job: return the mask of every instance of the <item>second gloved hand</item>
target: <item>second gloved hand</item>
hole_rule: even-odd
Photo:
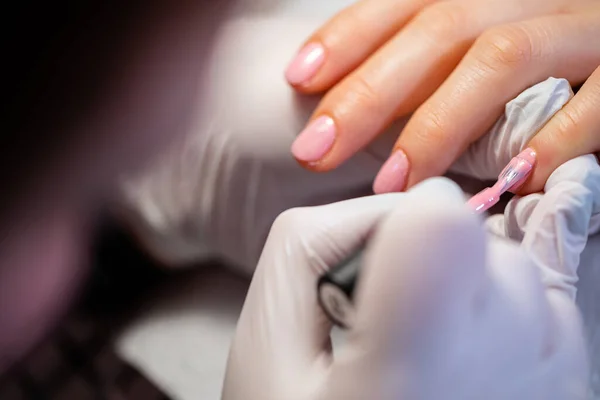
[[[579,314],[568,290],[543,283],[538,264],[517,242],[487,234],[479,219],[466,208],[461,190],[447,179],[437,178],[425,182],[406,193],[363,198],[320,207],[290,210],[276,222],[269,236],[245,303],[231,350],[223,394],[223,400],[305,400],[371,399],[453,400],[484,399],[562,400],[585,399],[587,379],[587,367]],[[356,297],[357,314],[355,324],[342,348],[332,353],[329,336],[330,324],[317,304],[316,283],[320,274],[350,254],[368,237],[370,240]],[[549,262],[544,267],[551,269],[557,264]],[[543,250],[544,246],[530,249],[534,252]]]

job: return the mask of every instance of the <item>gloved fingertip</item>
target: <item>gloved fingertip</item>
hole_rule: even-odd
[[[466,197],[459,185],[451,179],[444,177],[433,177],[435,178],[430,178],[416,185],[410,189],[410,192],[417,193],[424,196],[430,196],[433,198],[438,198],[442,201],[447,202],[450,204],[464,205]]]
[[[484,239],[484,230],[476,217],[465,205],[465,197],[460,188],[451,181],[441,178],[437,178],[429,182],[424,183],[418,188],[419,194],[406,199],[414,204],[397,207],[386,222],[394,230],[398,231],[395,237],[401,236],[406,237],[405,242],[419,244],[417,238],[423,238],[423,243],[428,243],[435,246],[443,244],[454,243],[451,247],[457,246],[462,247],[479,246],[483,247]],[[423,244],[416,246],[422,248]]]

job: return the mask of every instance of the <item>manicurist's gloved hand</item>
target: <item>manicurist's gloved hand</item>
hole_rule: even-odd
[[[487,220],[487,225],[495,234],[521,242],[524,249],[529,253],[542,272],[542,277],[547,284],[569,293],[574,299],[580,255],[587,243],[588,236],[597,233],[600,228],[600,167],[595,156],[585,155],[569,161],[555,170],[546,183],[544,194],[534,194],[523,197],[516,196],[509,202],[503,214],[494,215]]]
[[[523,244],[486,232],[481,220],[467,209],[462,191],[446,178],[434,178],[414,187],[408,193],[369,197],[319,207],[295,209],[282,214],[272,228],[246,300],[232,346],[223,393],[223,400],[255,400],[424,399],[428,400],[503,399],[586,399],[587,368],[580,317],[572,298],[571,280],[560,286],[547,277],[562,273],[563,263],[546,250],[555,245],[556,235],[550,235],[557,219],[570,218],[583,222],[590,213],[570,212],[572,203],[584,201],[588,211],[598,196],[582,189],[571,197],[565,192],[549,190],[548,205],[556,203],[552,193],[561,193],[565,199],[558,213],[551,207],[538,208],[541,219],[530,217]],[[357,316],[344,345],[332,354],[329,322],[317,304],[316,283],[321,273],[352,253],[364,240],[369,239],[356,296]],[[560,236],[570,244],[587,238],[587,224],[561,227]],[[575,257],[581,246],[566,246],[561,256]]]

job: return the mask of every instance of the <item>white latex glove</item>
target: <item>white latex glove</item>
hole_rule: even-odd
[[[541,246],[521,247],[515,242],[486,233],[478,218],[465,208],[463,192],[444,177],[423,182],[408,193],[363,198],[320,207],[291,210],[281,216],[273,226],[249,291],[231,350],[223,395],[223,400],[300,400],[405,399],[418,400],[521,399],[525,400],[584,399],[587,380],[585,352],[580,319],[568,288],[542,283],[539,272],[560,271],[563,266],[545,252],[557,237],[544,235],[553,224],[531,222],[527,229]],[[317,304],[316,283],[320,274],[347,256],[371,235],[356,296],[357,316],[354,326],[339,353],[332,354],[329,339],[330,325]],[[546,221],[561,215],[573,216],[568,210],[552,215],[546,207]],[[581,235],[581,231],[567,231],[564,240],[569,241]]]
[[[574,94],[568,81],[564,79],[550,78],[526,90],[506,105],[504,115],[497,121],[488,134],[482,137],[470,146],[464,154],[455,163],[449,171],[484,180],[496,180],[500,172],[509,161],[523,150],[531,139],[550,119],[557,112],[572,98]]]
[[[487,223],[491,231],[500,236],[504,236],[520,242],[529,253],[535,256],[534,260],[540,269],[545,283],[568,293],[574,300],[576,295],[577,270],[581,255],[588,241],[588,236],[597,233],[600,228],[600,169],[597,158],[593,155],[585,155],[569,161],[558,168],[549,178],[545,186],[545,194],[534,194],[523,197],[515,196],[508,204],[503,215],[497,215],[489,218]]]
[[[270,227],[278,214],[292,207],[322,204],[371,193],[372,180],[384,157],[379,158],[368,150],[356,156],[350,163],[328,174],[314,174],[299,167],[290,152],[291,145],[319,99],[298,97],[284,80],[283,70],[297,47],[309,32],[317,27],[326,14],[316,18],[281,16],[247,15],[230,19],[223,24],[214,45],[214,51],[205,57],[210,69],[200,87],[206,88],[196,106],[197,112],[194,124],[184,141],[177,143],[149,168],[137,176],[124,178],[122,186],[123,198],[117,208],[152,254],[170,265],[180,265],[216,255],[250,272],[254,269]]]

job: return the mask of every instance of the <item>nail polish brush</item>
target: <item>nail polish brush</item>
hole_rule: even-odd
[[[318,300],[321,306],[332,322],[343,328],[348,328],[352,326],[354,316],[353,295],[355,285],[359,276],[364,247],[320,277],[317,286]],[[516,189],[522,185],[529,176],[536,162],[536,154],[533,149],[527,148],[511,160],[501,172],[496,183],[492,186],[481,191],[470,199],[467,204],[475,214],[482,213],[498,203],[502,194],[508,191]]]

